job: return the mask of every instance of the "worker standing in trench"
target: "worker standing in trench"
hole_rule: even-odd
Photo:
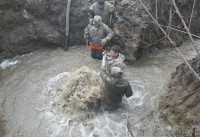
[[[86,41],[89,41],[89,47],[91,50],[91,56],[93,59],[97,59],[101,60],[103,56],[102,54],[105,48],[105,44],[113,37],[113,32],[107,25],[102,22],[102,20],[101,16],[96,15],[94,18],[93,24],[88,24],[84,31],[84,39],[85,37]]]
[[[121,48],[120,50],[120,46],[115,46],[110,47],[112,48],[107,51],[109,52],[105,51],[103,54],[103,56],[102,67],[101,65],[102,71],[101,76],[105,83],[106,87],[106,93],[107,93],[104,97],[104,101],[105,99],[107,103],[103,102],[106,104],[106,107],[114,108],[118,106],[121,102],[123,97],[125,93],[127,97],[131,96],[133,94],[132,91],[131,87],[128,81],[122,79],[122,75],[119,77],[114,78],[111,74],[111,70],[116,67],[117,67],[122,71],[118,73],[123,74],[123,72],[122,72],[125,67],[124,58],[125,60],[124,55],[120,54]],[[116,10],[114,6],[104,0],[97,0],[89,9],[88,15],[89,25],[87,26],[93,25],[95,22],[95,15],[98,15],[102,17],[102,21],[109,26],[112,27],[112,18],[116,19],[115,20],[115,23],[122,23],[123,21]],[[112,80],[116,81],[116,80],[120,83],[116,84],[114,84]],[[116,89],[118,89],[117,91],[118,93],[114,94]],[[129,88],[125,89],[124,89],[123,85],[124,86]],[[110,88],[112,84],[112,89],[108,89]],[[116,98],[111,95],[117,96]],[[90,39],[86,39],[87,42]],[[122,80],[121,83],[118,81]],[[121,88],[118,86],[122,86]],[[112,78],[109,80],[107,79]]]
[[[111,47],[109,52],[105,51],[103,53],[103,59],[101,68],[104,70],[105,70],[106,74],[109,75],[111,74],[111,69],[114,67],[118,67],[123,71],[125,67],[125,63],[124,62],[125,58],[123,54],[122,56],[121,52],[120,54],[121,50],[120,46],[116,45],[115,45]]]
[[[91,24],[93,23],[93,19],[95,15],[98,15],[102,17],[102,21],[111,28],[112,26],[112,17],[113,19],[114,17],[115,23],[119,23],[123,22],[123,18],[122,20],[120,16],[119,16],[117,11],[115,7],[113,6],[115,5],[113,5],[108,2],[104,0],[97,0],[97,2],[96,2],[89,8],[88,15],[88,19],[90,24]]]
[[[105,84],[105,88],[103,106],[105,110],[110,110],[118,108],[122,102],[122,99],[124,95],[127,97],[128,97],[132,96],[133,92],[130,83],[125,79],[123,79],[123,73],[120,67],[112,67],[110,76],[108,75],[104,69],[102,69],[101,73],[101,77]]]
[[[127,80],[123,79],[123,71],[125,67],[124,58],[125,60],[124,55],[120,54],[121,48],[117,45],[113,45],[115,46],[112,46],[109,52],[104,51],[103,58],[101,69],[101,77],[104,82],[105,86],[105,89],[103,99],[103,105],[106,110],[111,110],[119,107],[122,102],[122,98],[125,94],[127,98],[128,97],[132,96],[133,92],[129,82]]]
[[[98,0],[93,4],[91,5],[88,11],[88,21],[90,25],[93,25],[94,23],[94,16],[96,16],[97,15],[102,17],[102,22],[104,23],[112,29],[113,27],[113,17],[116,24],[117,23],[122,23],[123,21],[123,20],[119,15],[115,7],[115,0],[113,0],[113,5],[108,2],[104,0]],[[104,49],[108,51],[109,51],[109,50],[111,46],[112,45],[108,42],[107,41],[105,46],[104,44]],[[89,46],[91,41],[90,42],[87,38],[86,40],[86,45]],[[114,36],[114,33],[113,34]]]

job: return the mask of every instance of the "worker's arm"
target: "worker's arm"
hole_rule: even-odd
[[[105,23],[103,27],[104,28],[104,32],[107,34],[106,39],[109,40],[113,37],[114,33]]]
[[[104,82],[110,82],[111,81],[110,76],[107,75],[105,69],[102,69],[101,72],[100,77],[101,75],[101,77]]]
[[[109,8],[110,6],[109,10],[111,11],[109,11],[113,18],[114,18],[116,24],[117,23],[122,23],[123,21],[123,20],[119,15],[117,9],[115,8],[116,7],[110,4]]]
[[[105,43],[107,42],[112,38],[114,33],[113,32],[106,24],[103,24],[103,30],[106,35],[106,37],[101,40],[101,44],[103,45],[107,44]]]

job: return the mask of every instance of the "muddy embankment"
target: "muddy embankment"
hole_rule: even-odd
[[[200,83],[199,81],[192,71],[191,71],[184,63],[177,67],[175,72],[171,74],[171,81],[169,85],[168,92],[163,97],[159,105],[159,107],[161,111],[162,116],[166,119],[172,124],[173,124],[186,128],[191,128],[194,126],[199,126],[200,122],[200,113],[199,115],[200,109]],[[199,76],[200,74],[200,63],[199,59],[195,58],[190,61],[190,63],[192,67]]]
[[[50,0],[31,0],[33,1],[25,0],[20,1],[18,0],[0,0],[0,60],[33,51],[42,47],[63,47],[65,39],[65,14],[67,4],[65,0],[60,0],[56,1]],[[127,61],[133,63],[137,57],[146,51],[153,51],[160,47],[165,47],[170,45],[168,41],[164,39],[164,36],[155,24],[141,5],[139,1],[135,0],[116,0],[117,9],[124,20],[123,24],[115,25],[116,36],[112,39],[112,44],[120,44]],[[70,29],[69,42],[68,46],[79,45],[84,44],[83,34],[83,30],[87,24],[87,8],[96,0],[73,0],[72,3],[70,13]],[[157,0],[156,4],[154,0],[147,0],[143,2],[160,24],[166,26],[170,23],[172,27],[183,30],[184,31],[182,23],[174,11],[169,1]],[[193,1],[179,0],[177,4],[187,24],[189,24],[190,17],[192,9]],[[200,2],[196,0],[196,4],[194,9],[193,18],[191,25],[191,29],[192,33],[199,33],[200,29],[200,25],[198,23],[200,19],[199,17],[200,11],[199,12]],[[185,35],[179,32],[168,29],[168,33],[172,38],[175,41],[179,44],[185,39]],[[172,18],[170,22],[170,14]],[[166,30],[168,28],[162,27]]]

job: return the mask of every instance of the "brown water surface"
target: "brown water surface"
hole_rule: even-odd
[[[171,74],[176,68],[183,61],[173,47],[157,51],[153,54],[147,55],[137,61],[134,65],[126,67],[126,72],[125,76],[131,84],[134,92],[133,96],[127,99],[124,99],[125,109],[120,109],[111,113],[106,111],[99,113],[82,123],[78,123],[74,124],[70,123],[69,119],[53,113],[49,108],[50,100],[54,96],[55,90],[58,86],[61,79],[66,78],[67,80],[67,73],[75,71],[83,66],[87,66],[99,73],[101,65],[101,61],[91,59],[88,50],[83,46],[77,46],[71,48],[66,52],[61,49],[52,50],[48,49],[38,51],[27,55],[16,57],[4,64],[0,64],[0,74],[1,78],[0,85],[0,106],[2,106],[2,112],[6,121],[6,126],[0,121],[0,136],[11,137],[90,137],[99,136],[104,137],[125,137],[130,135],[127,129],[127,121],[132,125],[142,118],[152,110],[156,110],[158,102],[159,96],[166,92],[166,88],[171,76]],[[130,129],[133,133],[135,137],[163,137],[174,136],[176,129],[162,122],[164,120],[159,118],[159,113],[149,118],[134,125]],[[180,49],[186,58],[189,59],[196,56],[195,51],[190,43],[185,43]],[[11,65],[5,66],[10,63]]]

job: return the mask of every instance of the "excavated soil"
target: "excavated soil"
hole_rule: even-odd
[[[159,108],[163,117],[167,119],[171,124],[174,124],[183,127],[190,128],[194,126],[196,126],[200,124],[200,112],[199,114],[200,106],[200,82],[190,69],[184,63],[182,64],[176,68],[176,72],[174,72],[171,76],[171,81],[169,85],[167,94],[161,99],[159,106]],[[200,75],[200,60],[196,58],[190,61],[191,67],[195,70],[198,75]]]

